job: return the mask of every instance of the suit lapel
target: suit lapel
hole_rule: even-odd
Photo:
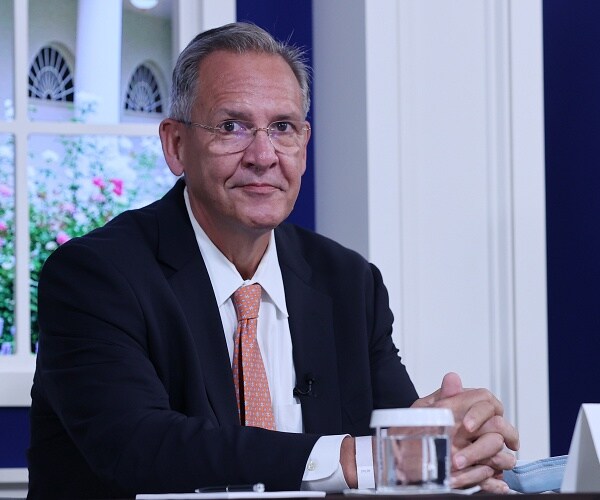
[[[221,320],[207,269],[199,251],[183,198],[184,181],[180,181],[158,204],[156,210],[159,228],[158,259],[163,264],[167,278],[180,303],[196,345],[197,354],[203,370],[206,392],[219,425],[234,425],[239,423],[230,363]],[[279,227],[275,231],[279,260],[283,277],[293,348],[293,356],[298,388],[306,388],[306,377],[311,376],[314,380],[311,396],[300,396],[305,432],[312,433],[333,434],[341,432],[341,410],[331,298],[316,288],[311,280],[312,270],[300,252],[296,234],[289,228]]]
[[[183,181],[179,181],[177,185],[166,195],[157,211],[159,238],[158,259],[167,267],[166,274],[170,284],[180,303],[191,333],[195,341],[197,353],[204,375],[204,382],[207,395],[216,417],[220,425],[239,424],[231,368],[221,320],[209,276],[199,250],[185,206],[183,198]]]
[[[311,279],[312,271],[299,250],[299,245],[294,242],[295,234],[290,234],[290,229],[281,227],[275,230],[278,256],[282,272],[289,318],[289,323],[293,346],[293,356],[297,382],[296,386],[305,391],[308,386],[306,379],[313,378],[312,395],[300,396],[305,432],[314,433],[335,434],[341,432],[341,411],[335,342],[333,331],[332,302],[329,296],[315,288]]]

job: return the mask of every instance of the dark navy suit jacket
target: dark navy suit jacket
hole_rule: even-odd
[[[62,245],[46,262],[39,284],[39,311],[40,337],[31,408],[31,445],[29,450],[30,498],[121,498],[143,492],[189,492],[200,486],[264,482],[269,490],[299,488],[309,452],[320,435],[331,434],[368,435],[372,409],[409,406],[418,397],[391,340],[393,317],[388,305],[388,297],[378,269],[357,254],[324,237],[286,223],[274,230],[286,296],[296,375],[301,387],[308,374],[314,379],[311,396],[300,397],[305,434],[290,434],[240,426],[228,353],[214,293],[182,199],[184,183],[181,179],[165,197],[146,208],[125,212],[104,227]]]

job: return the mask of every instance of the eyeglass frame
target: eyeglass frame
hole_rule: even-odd
[[[280,153],[286,153],[289,151],[281,151],[276,142],[274,144],[271,134],[272,130],[271,128],[274,124],[281,123],[303,124],[303,126],[299,129],[306,133],[312,130],[310,125],[307,121],[295,120],[275,120],[267,125],[267,127],[259,127],[253,126],[246,129],[252,133],[252,138],[246,146],[238,151],[229,151],[222,154],[235,154],[246,150],[252,143],[255,140],[257,132],[262,130],[266,133],[269,140],[274,149]],[[219,127],[228,122],[235,122],[249,125],[252,123],[246,120],[230,119],[219,122],[215,127],[195,122],[180,120],[175,120],[186,126],[198,128],[209,131],[217,136],[221,130]],[[298,148],[299,150],[302,146],[300,144]]]

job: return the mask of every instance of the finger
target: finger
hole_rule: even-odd
[[[479,429],[494,416],[498,415],[496,406],[489,400],[476,401],[472,406],[470,406],[462,419],[462,424],[469,433],[473,433]]]
[[[492,477],[484,480],[479,485],[483,491],[490,493],[497,494],[507,494],[510,490],[507,484],[503,480]]]
[[[410,406],[416,408],[421,408],[430,407],[434,405],[436,401],[440,400],[441,389],[439,389],[429,395],[418,399]]]
[[[432,402],[434,407],[448,408],[452,410],[454,415],[455,421],[464,425],[466,420],[467,426],[471,431],[475,430],[484,423],[486,419],[493,415],[503,415],[504,410],[501,402],[489,391],[485,389],[467,389],[462,392],[453,396]]]
[[[491,467],[484,465],[475,465],[460,471],[456,471],[452,472],[451,482],[452,488],[464,488],[476,485],[480,485],[487,480],[493,478],[495,472]]]
[[[462,382],[459,375],[453,372],[448,372],[443,378],[440,389],[437,390],[429,395],[419,399],[413,403],[412,407],[428,407],[443,399],[454,396],[463,391]]]
[[[452,456],[453,467],[457,470],[464,469],[474,464],[482,463],[502,451],[504,447],[504,439],[502,435],[497,433],[486,433],[467,446],[461,449]]]
[[[493,456],[478,463],[482,465],[486,465],[496,470],[497,474],[501,475],[502,471],[511,469],[515,467],[516,463],[516,458],[512,453],[505,450],[503,450]]]
[[[512,469],[517,463],[517,458],[510,451],[503,450],[497,453],[482,463],[489,466],[497,471],[501,471],[508,470]]]
[[[513,451],[517,451],[520,447],[520,443],[518,430],[502,417],[500,416],[494,416],[484,423],[474,435],[479,436],[491,432],[499,433],[503,436],[506,446]]]
[[[504,449],[490,457],[482,459],[476,462],[477,464],[486,465],[496,470],[500,477],[503,471],[513,469],[516,465],[517,459],[513,453],[505,449]],[[456,456],[460,450],[453,446],[452,451],[452,456]],[[455,465],[452,466],[456,469]]]
[[[459,375],[453,372],[448,372],[443,378],[439,395],[440,399],[443,399],[454,396],[462,392],[463,392],[462,382]]]

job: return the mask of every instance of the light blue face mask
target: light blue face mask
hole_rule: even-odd
[[[563,455],[532,461],[518,461],[516,466],[511,470],[504,472],[504,480],[512,490],[522,493],[538,493],[548,491],[559,491],[561,487],[562,482],[567,461],[568,455]]]

